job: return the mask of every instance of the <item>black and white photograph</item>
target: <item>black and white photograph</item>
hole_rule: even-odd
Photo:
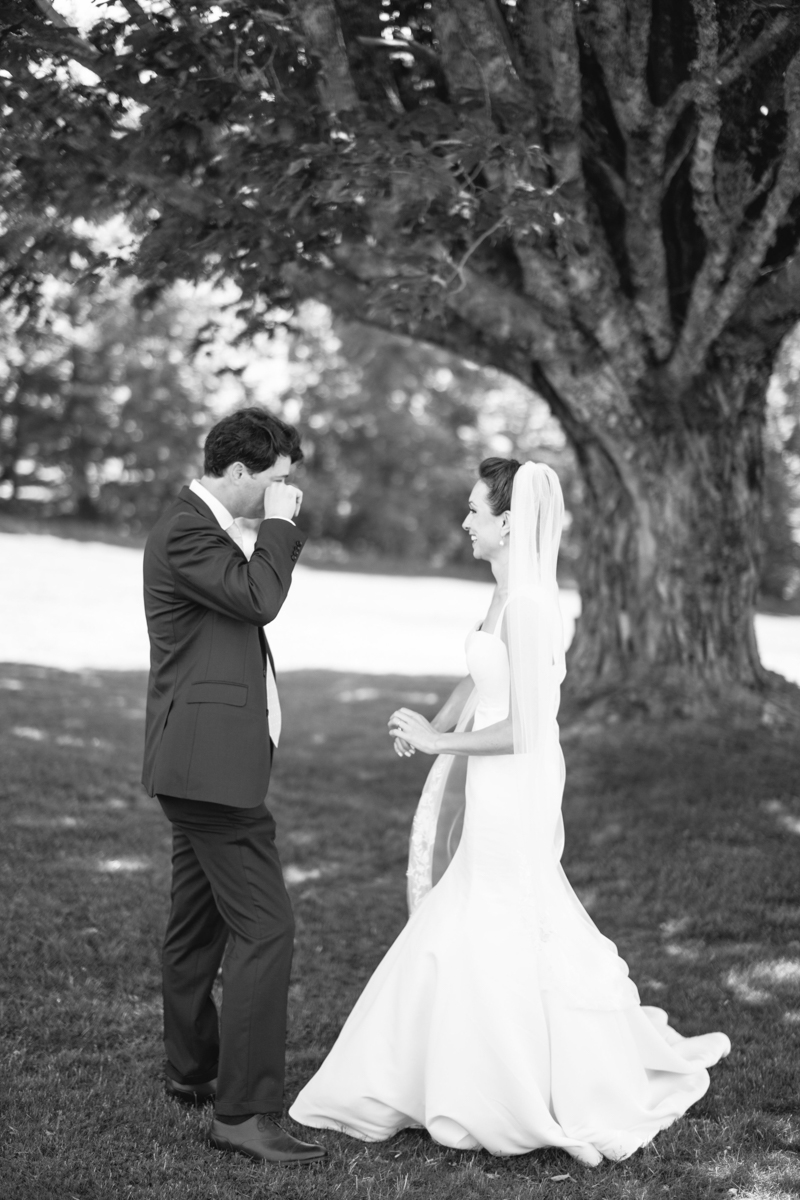
[[[800,0],[0,0],[0,1195],[7,1200],[792,1200],[800,1194]]]

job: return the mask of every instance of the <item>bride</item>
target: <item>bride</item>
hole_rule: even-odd
[[[483,461],[464,524],[476,558],[488,559],[497,582],[487,617],[466,636],[467,675],[432,722],[403,707],[389,721],[397,752],[438,754],[424,788],[412,830],[409,875],[410,919],[368,983],[321,1068],[301,1091],[289,1114],[302,1125],[339,1130],[367,1141],[385,1140],[406,1127],[425,1127],[438,1143],[462,1150],[483,1148],[495,1155],[523,1154],[541,1147],[560,1147],[587,1165],[627,1157],[686,1111],[708,1089],[708,1068],[730,1051],[729,1039],[722,1032],[684,1038],[669,1026],[664,1011],[642,1005],[615,946],[599,932],[575,896],[561,867],[564,768],[556,717],[566,665],[555,572],[564,505],[557,476],[547,465],[494,458]]]

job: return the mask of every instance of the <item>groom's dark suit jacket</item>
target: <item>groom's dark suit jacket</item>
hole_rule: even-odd
[[[199,497],[185,486],[171,508],[159,520],[148,538],[144,558],[144,600],[151,645],[151,667],[148,687],[143,782],[150,795],[159,794],[246,808],[261,804],[267,792],[271,760],[266,693],[266,664],[269,650],[262,627],[276,617],[288,593],[292,572],[306,537],[292,523],[276,519],[262,521],[250,562]]]

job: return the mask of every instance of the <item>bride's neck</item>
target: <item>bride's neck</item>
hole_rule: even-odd
[[[509,566],[508,555],[504,554],[503,556],[496,559],[491,560],[490,564],[496,583],[497,590],[500,594],[507,592],[508,586]]]

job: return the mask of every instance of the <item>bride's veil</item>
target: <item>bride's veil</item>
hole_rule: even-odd
[[[559,993],[562,1002],[574,1007],[617,1008],[638,1003],[638,995],[613,944],[598,931],[572,889],[560,865],[564,836],[561,808],[565,777],[557,720],[561,685],[566,673],[564,640],[556,577],[557,557],[564,516],[563,498],[557,475],[546,465],[527,462],[515,474],[512,496],[508,604],[505,623],[509,654],[516,786],[519,799],[512,831],[528,846],[529,864],[519,888],[519,901],[529,918],[537,949],[541,988]]]
[[[561,685],[566,673],[564,638],[557,579],[557,562],[564,515],[563,493],[556,473],[544,463],[525,462],[514,476],[511,507],[509,566],[509,590],[505,627],[509,658],[511,688],[510,705],[513,728],[513,744],[521,802],[518,833],[531,847],[531,867],[541,884],[543,866],[559,861],[565,843],[561,807],[565,774],[557,721]]]
[[[511,510],[508,606],[506,612],[506,625],[511,673],[511,710],[513,721],[514,753],[536,755],[557,728],[555,724],[559,687],[566,673],[563,628],[561,619],[556,569],[564,512],[563,496],[558,478],[553,470],[544,464],[527,462],[518,469],[513,482]]]

